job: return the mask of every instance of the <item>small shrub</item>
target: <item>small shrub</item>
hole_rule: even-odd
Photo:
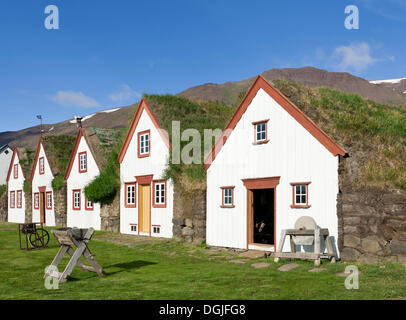
[[[7,185],[0,185],[0,199],[6,191],[7,187]]]
[[[52,183],[52,187],[54,191],[57,191],[61,189],[64,183],[64,176],[63,174],[59,174],[53,179]]]

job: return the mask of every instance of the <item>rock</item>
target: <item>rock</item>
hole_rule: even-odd
[[[376,253],[382,250],[381,249],[379,238],[375,236],[370,236],[361,240],[361,248],[365,251],[371,253]]]
[[[400,241],[395,239],[390,242],[390,247],[392,254],[395,254],[406,255],[406,242],[402,241]]]
[[[270,266],[270,263],[255,263],[251,265],[251,266],[255,269],[265,268]]]
[[[318,272],[325,271],[328,269],[324,268],[315,268],[308,270],[308,272],[316,273]]]
[[[187,236],[192,236],[194,233],[193,229],[192,229],[189,227],[184,227],[182,230],[182,235]]]
[[[358,250],[351,248],[344,248],[341,253],[341,260],[346,261],[354,261],[358,259],[361,254]]]
[[[193,224],[192,219],[187,218],[186,217],[185,222],[186,227],[192,228],[193,226]]]
[[[244,252],[237,254],[241,257],[252,258],[260,258],[264,257],[265,253],[264,251],[254,250],[249,250]]]
[[[289,263],[291,264],[286,264],[281,266],[281,267],[278,268],[279,271],[286,272],[296,268],[300,266],[299,265],[295,263]]]
[[[344,235],[344,247],[359,248],[360,244],[361,244],[361,240],[360,238],[353,235]]]
[[[243,264],[244,264],[248,261],[244,260],[229,260],[230,263]]]
[[[362,254],[359,259],[360,262],[368,264],[377,264],[379,261],[379,257],[378,257],[375,255],[367,253],[363,254]]]
[[[173,218],[172,221],[174,225],[182,226],[185,225],[185,219],[181,218]]]

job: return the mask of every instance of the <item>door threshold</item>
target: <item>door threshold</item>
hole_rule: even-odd
[[[150,234],[149,233],[139,232],[139,235],[142,236],[150,236]]]
[[[275,246],[273,245],[266,244],[252,243],[254,244],[249,244],[248,247],[249,250],[257,250],[264,251],[275,252]]]

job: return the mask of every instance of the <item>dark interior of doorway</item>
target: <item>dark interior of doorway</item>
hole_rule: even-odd
[[[254,243],[274,245],[274,189],[259,189],[257,190],[253,190],[253,200],[254,232]]]

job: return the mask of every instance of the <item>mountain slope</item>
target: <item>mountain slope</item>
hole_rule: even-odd
[[[293,81],[311,87],[326,87],[339,90],[348,93],[356,93],[367,99],[382,103],[399,104],[406,104],[406,95],[400,93],[385,85],[371,83],[364,79],[352,75],[348,73],[338,72],[331,72],[311,67],[305,67],[296,69],[291,68],[281,69],[271,69],[262,73],[262,76],[269,81],[278,79],[288,81]],[[216,84],[210,83],[190,88],[180,93],[180,95],[196,100],[202,100],[221,101],[228,104],[236,104],[240,93],[246,91],[255,79],[254,77],[242,81],[232,82],[227,82],[223,84]]]

